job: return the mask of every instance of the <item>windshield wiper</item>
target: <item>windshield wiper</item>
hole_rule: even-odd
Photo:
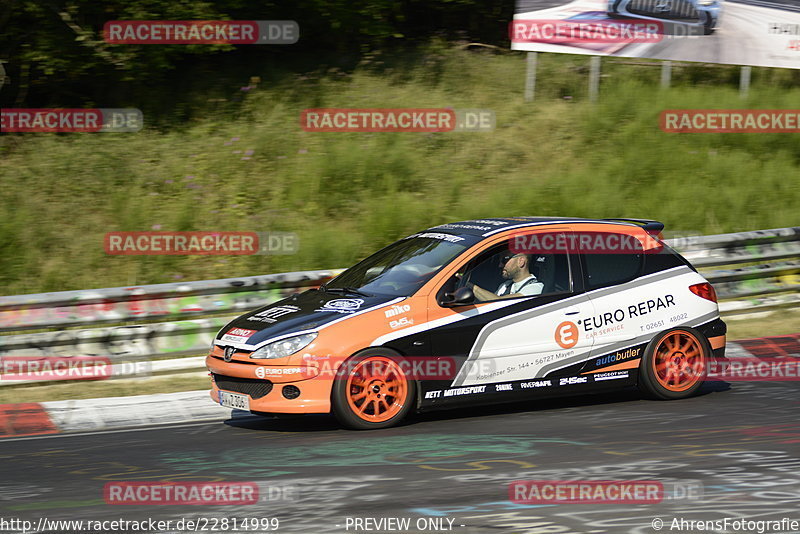
[[[322,286],[321,289],[326,292],[336,292],[349,294],[353,294],[365,297],[372,297],[373,295],[363,292],[356,288],[350,287],[328,287]]]

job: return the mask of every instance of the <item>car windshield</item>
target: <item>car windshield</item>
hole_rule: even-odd
[[[410,296],[426,283],[432,276],[467,248],[467,238],[441,233],[428,233],[413,236],[397,242],[375,253],[344,272],[324,286],[327,290],[338,289],[343,290],[358,291],[371,295]]]

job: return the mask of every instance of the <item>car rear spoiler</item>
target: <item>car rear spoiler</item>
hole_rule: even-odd
[[[603,220],[612,221],[625,222],[637,225],[643,228],[647,232],[652,235],[657,235],[664,229],[665,225],[662,223],[654,220],[644,219],[619,218],[603,219]]]

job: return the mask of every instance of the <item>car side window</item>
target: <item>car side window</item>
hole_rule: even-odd
[[[590,290],[624,283],[632,280],[641,275],[643,254],[611,254],[599,253],[597,254],[584,254],[584,260],[587,271],[588,290]]]
[[[505,242],[490,249],[462,266],[454,276],[444,284],[440,293],[451,292],[460,287],[470,287],[475,295],[475,302],[483,302],[505,298],[515,298],[572,291],[572,285],[569,258],[568,254],[522,254],[509,251],[509,243]]]

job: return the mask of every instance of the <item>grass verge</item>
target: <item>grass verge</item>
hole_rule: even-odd
[[[741,99],[734,83],[726,83],[718,68],[677,67],[672,90],[658,90],[658,69],[605,61],[601,102],[592,105],[585,99],[587,57],[541,54],[536,102],[523,102],[524,54],[493,55],[434,46],[410,60],[394,66],[371,59],[352,72],[333,71],[289,78],[249,92],[240,107],[164,131],[149,128],[135,134],[26,134],[0,137],[0,286],[4,295],[157,283],[345,266],[388,243],[426,227],[448,221],[495,216],[534,215],[656,218],[667,223],[667,230],[687,234],[728,232],[796,225],[800,191],[792,176],[800,176],[800,146],[790,134],[666,134],[658,128],[661,110],[679,108],[793,108],[800,99],[800,89],[786,85],[781,69],[758,69],[747,101]],[[309,133],[299,127],[300,111],[310,107],[382,108],[488,108],[496,113],[497,129],[481,133]],[[290,256],[106,256],[102,239],[107,231],[291,231],[300,235],[300,252]]]

